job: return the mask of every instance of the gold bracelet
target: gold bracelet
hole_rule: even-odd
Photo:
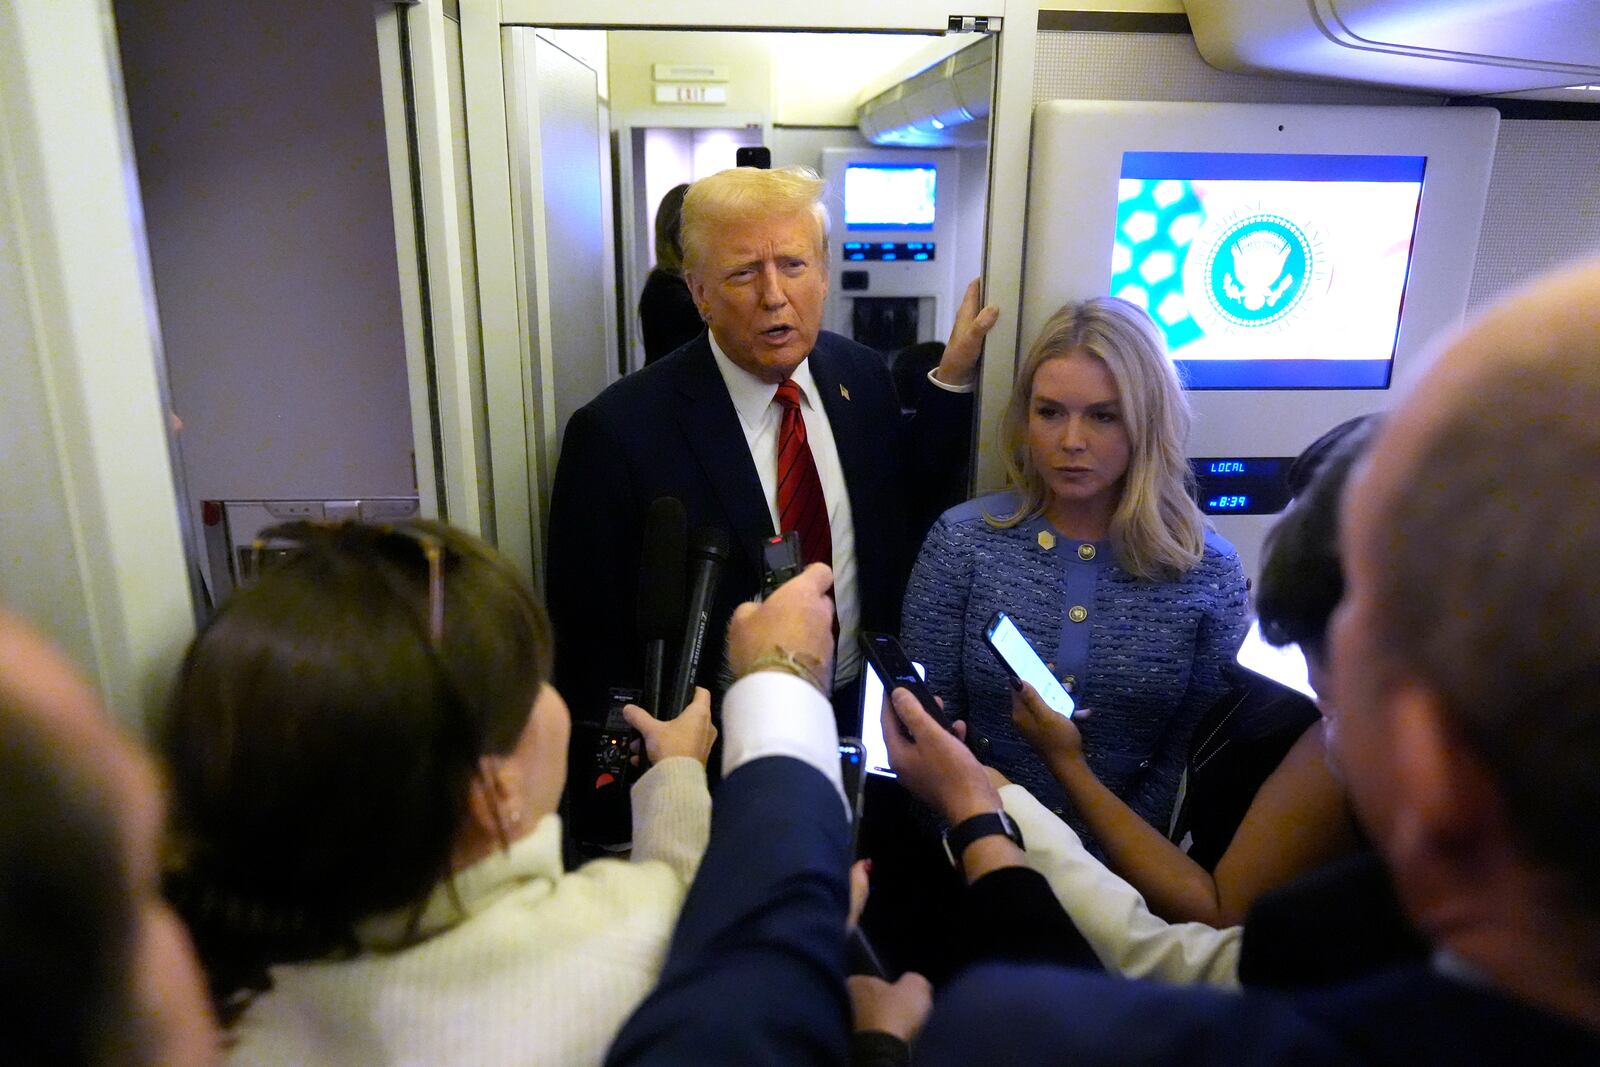
[[[820,678],[823,661],[807,653],[795,653],[779,646],[752,661],[741,675],[741,678],[761,670],[776,670],[792,674],[807,681],[825,697],[830,694]]]

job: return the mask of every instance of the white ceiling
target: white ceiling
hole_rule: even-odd
[[[1198,48],[1209,63],[1220,68],[1358,81],[1463,95],[1514,93],[1600,104],[1600,92],[1565,87],[1600,83],[1600,0],[1225,0],[1184,0]]]

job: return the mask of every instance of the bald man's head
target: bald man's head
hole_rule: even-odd
[[[217,1060],[215,1033],[187,937],[159,896],[158,849],[163,807],[149,759],[112,725],[90,689],[54,648],[17,619],[0,612],[0,1020],[6,1048],[29,1050],[27,1062],[78,1067],[144,1067],[151,1064],[203,1065]]]
[[[1528,859],[1559,875],[1593,908],[1600,869],[1600,679],[1600,262],[1549,278],[1492,309],[1447,344],[1413,393],[1400,405],[1374,447],[1368,468],[1352,487],[1343,529],[1350,578],[1335,676],[1346,731],[1354,733],[1365,710],[1407,684],[1434,693],[1455,737],[1475,754],[1493,783],[1517,844]],[[1356,772],[1351,782],[1359,806],[1378,827],[1393,816],[1381,795],[1385,786]]]

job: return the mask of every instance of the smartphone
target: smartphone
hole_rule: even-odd
[[[1269,644],[1262,635],[1259,621],[1253,621],[1236,655],[1236,662],[1243,668],[1302,694],[1313,700],[1317,700],[1317,693],[1310,683],[1308,665],[1298,645],[1275,647]]]
[[[860,718],[865,754],[864,768],[867,774],[890,778],[897,777],[891,766],[882,726],[882,712],[885,695],[884,685],[876,671],[868,670],[861,678]],[[920,677],[926,678],[926,671],[923,665],[914,661],[912,665]]]
[[[1001,611],[995,614],[985,631],[985,640],[1011,678],[1030,684],[1051,708],[1069,719],[1076,708],[1073,699],[1024,636],[1009,615]]]
[[[765,600],[780,586],[800,573],[804,568],[798,531],[790,531],[784,534],[769,538],[763,545],[763,575],[761,599]]]
[[[863,787],[866,765],[866,750],[861,740],[853,737],[841,737],[839,743],[842,784],[852,817],[852,855],[854,855],[854,843],[857,837],[863,810]]]
[[[741,146],[736,149],[735,160],[735,167],[751,167],[761,169],[771,169],[771,149],[765,146]]]
[[[946,730],[951,729],[951,721],[896,638],[889,634],[861,631],[860,642],[867,662],[882,681],[885,691],[890,692],[897,688],[907,688],[927,712]]]

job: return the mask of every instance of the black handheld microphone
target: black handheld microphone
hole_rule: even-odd
[[[658,716],[662,710],[666,645],[683,627],[687,558],[687,518],[684,506],[677,498],[664,496],[653,501],[648,509],[644,527],[636,613],[636,627],[645,650],[645,683],[642,706]]]
[[[730,554],[730,543],[727,533],[719,527],[707,527],[698,531],[692,552],[693,574],[689,589],[688,613],[677,675],[668,701],[657,713],[658,718],[664,720],[675,718],[690,699],[722,567]]]

